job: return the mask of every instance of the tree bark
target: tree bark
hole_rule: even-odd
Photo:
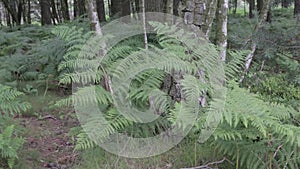
[[[68,0],[61,0],[61,10],[62,16],[64,20],[65,21],[69,21],[70,20],[69,7]]]
[[[31,4],[30,0],[27,0],[27,23],[30,24],[31,24]]]
[[[45,0],[40,0],[41,14],[41,21],[42,25],[50,25],[52,24],[51,19],[51,14],[49,1]]]
[[[226,60],[227,38],[227,29],[228,13],[228,9],[229,1],[227,0],[219,0],[217,6],[218,6],[216,18],[217,18],[216,39],[216,43],[220,48],[220,57],[222,61],[224,61]]]
[[[145,3],[145,8],[146,12],[164,12],[165,6],[164,0],[146,0]]]
[[[54,25],[56,20],[59,24],[60,23],[60,19],[58,15],[56,5],[55,0],[52,0],[50,1],[51,5],[53,20]]]
[[[141,12],[140,3],[140,1],[139,0],[135,0],[135,4],[136,12],[139,13]]]
[[[74,14],[73,13],[74,17],[75,18],[79,16],[78,11],[78,0],[74,0],[73,4],[73,8]]]
[[[256,25],[253,32],[255,32],[252,34],[256,34],[260,29],[263,25],[266,20],[269,8],[269,7],[271,0],[264,0],[262,11],[260,14],[258,23]],[[257,43],[252,40],[251,47],[251,52],[247,55],[246,59],[244,72],[240,80],[240,82],[243,82],[245,75],[249,70],[251,64],[255,53],[257,45]]]
[[[106,22],[105,10],[104,1],[105,0],[96,0],[97,13],[99,18],[99,21],[102,22]]]
[[[178,16],[179,16],[179,8],[178,10],[179,6],[180,0],[173,0],[173,15]]]
[[[260,14],[264,6],[264,0],[257,0],[257,10],[259,14]]]
[[[100,25],[99,19],[93,3],[93,0],[86,0],[86,4],[89,18],[91,22],[91,25],[95,31],[95,32],[97,36],[101,37],[103,36],[102,31]],[[108,75],[104,75],[104,87],[105,89],[113,94],[113,91],[111,87],[111,79]],[[104,43],[102,43],[102,49],[103,50],[99,51],[99,57],[103,56],[107,53],[106,44]]]
[[[184,15],[184,20],[185,24],[191,25],[192,24],[197,27],[200,28],[204,25],[203,24],[205,13],[205,6],[206,8],[205,0],[189,0],[186,2],[186,6],[184,10],[183,9]]]
[[[287,0],[283,0],[281,1],[282,7],[283,8],[288,8],[289,6],[289,1]]]
[[[252,18],[254,18],[254,13],[253,12],[255,9],[255,0],[249,0],[249,16],[250,20]]]
[[[294,0],[294,14],[295,18],[297,15],[299,18],[300,10],[300,0]]]
[[[130,5],[130,0],[122,0],[121,5],[121,16],[127,16],[131,14],[131,8],[130,10],[131,3]]]
[[[217,0],[209,0],[207,3],[206,11],[205,16],[205,21],[203,25],[203,29],[202,30],[206,38],[209,39],[209,34],[211,30],[213,22],[214,19],[216,15],[217,5]]]
[[[86,14],[85,1],[87,0],[77,0],[78,10],[78,15],[81,16],[85,15]]]
[[[4,11],[1,1],[0,3],[0,26],[3,26],[3,23],[2,23],[4,19],[3,20],[4,16],[3,11]]]
[[[239,0],[234,0],[233,3],[233,14],[235,15],[237,11],[238,1]]]
[[[17,24],[15,25],[19,25],[21,24],[22,10],[22,4],[20,0],[19,4],[16,0],[2,0],[3,3],[9,14],[11,15],[12,19],[13,22]]]
[[[148,49],[148,40],[147,36],[146,21],[146,13],[145,4],[145,0],[142,0],[142,16],[143,24],[144,38],[144,45],[145,49]]]
[[[116,15],[116,18],[119,12],[120,14],[121,8],[121,4],[120,0],[111,0],[111,16],[109,17],[115,17]]]

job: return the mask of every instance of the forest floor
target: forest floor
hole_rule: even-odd
[[[57,95],[57,93],[51,93],[46,96],[28,96],[33,108],[28,112],[15,119],[19,121],[25,142],[20,152],[18,161],[15,168],[26,169],[70,169],[78,160],[78,153],[74,151],[75,138],[70,135],[70,129],[80,125],[72,108],[62,110],[58,109],[49,109],[50,102],[60,99]]]

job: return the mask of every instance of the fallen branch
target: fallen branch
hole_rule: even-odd
[[[200,166],[189,168],[180,168],[183,169],[210,169],[212,168],[208,166],[224,163],[223,162],[228,159],[225,158],[225,156],[222,160],[208,163],[208,164]]]

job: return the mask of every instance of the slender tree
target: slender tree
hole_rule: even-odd
[[[300,12],[300,0],[294,0],[294,14],[295,18],[297,16],[299,16]]]
[[[57,9],[56,5],[55,0],[50,0],[51,7],[51,11],[53,22],[55,25],[56,21],[59,23],[60,23],[60,19],[58,13],[57,14]]]
[[[77,7],[78,11],[78,15],[81,16],[82,16],[86,14],[86,10],[85,3],[86,0],[77,0],[77,4],[78,6]]]
[[[61,5],[61,11],[63,19],[66,21],[70,20],[69,7],[68,0],[62,0],[60,1]]]
[[[52,24],[51,17],[50,5],[49,1],[45,0],[40,0],[41,14],[41,21],[42,25],[48,25]]]
[[[209,38],[209,34],[211,30],[214,19],[216,14],[217,6],[217,1],[219,0],[208,0],[206,8],[205,17],[205,22],[204,22],[202,30],[204,34],[207,39]]]
[[[288,8],[290,4],[289,1],[290,0],[281,0],[282,8]]]
[[[216,44],[221,48],[220,53],[220,57],[222,61],[225,61],[226,59],[227,38],[227,27],[228,13],[228,9],[229,1],[227,0],[218,0],[218,6],[216,15],[217,21],[216,26],[217,24],[216,33]]]
[[[253,32],[255,33],[253,34],[257,33],[264,24],[264,23],[266,20],[269,8],[269,7],[271,0],[264,0],[263,4],[264,4],[261,12],[259,18],[258,23],[256,24]],[[251,46],[251,50],[249,54],[247,55],[245,65],[244,73],[241,78],[240,81],[241,82],[243,82],[245,75],[248,71],[252,62],[254,55],[255,52],[257,47],[257,43],[253,40],[252,39]]]
[[[31,24],[31,1],[29,0],[27,0],[27,23],[30,24]]]
[[[264,0],[257,0],[257,10],[259,14],[260,14],[264,6]]]
[[[179,16],[179,10],[178,7],[179,9],[180,0],[173,0],[173,15],[178,16]]]
[[[146,0],[145,3],[145,8],[146,12],[163,12],[165,8],[165,5],[164,0]]]
[[[142,18],[143,24],[144,38],[144,45],[145,49],[148,49],[148,40],[147,36],[146,21],[146,13],[145,4],[145,0],[142,0]]]
[[[2,0],[3,3],[5,8],[7,9],[9,15],[11,15],[12,21],[17,24],[15,25],[20,25],[21,23],[23,8],[23,6],[22,1],[10,0]]]
[[[254,18],[255,2],[255,0],[249,0],[249,16],[250,20],[252,18]]]
[[[130,10],[131,3],[130,5],[130,0],[122,0],[121,5],[121,16],[126,16],[131,14],[131,8]]]
[[[104,0],[96,0],[96,4],[97,12],[99,19],[100,22],[105,22],[106,20],[105,11]]]
[[[111,0],[111,11],[110,15],[111,13],[110,17],[113,17],[118,15],[119,12],[120,14],[121,8],[121,0]]]

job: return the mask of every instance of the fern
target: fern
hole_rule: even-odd
[[[0,113],[1,119],[5,119],[6,120],[13,115],[18,114],[29,109],[30,108],[30,104],[26,102],[21,102],[19,98],[19,97],[24,94],[15,90],[10,87],[0,84]],[[18,158],[17,152],[24,142],[25,141],[21,138],[17,137],[14,135],[14,125],[6,126],[5,125],[5,124],[0,123],[1,130],[0,131],[0,150],[1,158],[6,160],[9,167],[9,168],[13,168],[14,163],[16,158]]]

